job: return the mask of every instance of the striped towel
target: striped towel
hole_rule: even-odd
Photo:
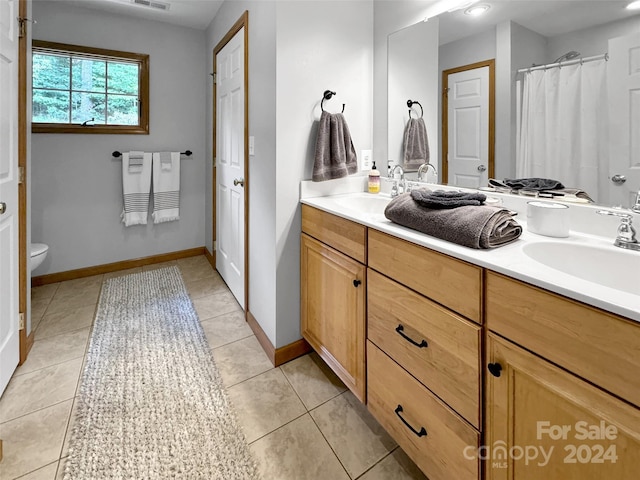
[[[144,153],[143,151],[129,151],[128,161],[129,171],[131,173],[141,172],[143,163]]]
[[[152,217],[155,224],[177,220],[179,220],[180,171],[180,152],[170,152],[170,169],[167,169],[166,152],[156,153],[153,154],[153,176],[154,204]],[[165,159],[164,166],[162,160]]]
[[[142,160],[141,165],[132,171],[130,165],[129,153],[123,153],[122,166],[124,206],[121,216],[122,221],[127,227],[132,225],[143,224],[147,224],[148,209],[149,201],[151,179],[152,159],[151,153],[144,153]]]

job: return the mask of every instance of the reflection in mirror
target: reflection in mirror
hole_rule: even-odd
[[[438,19],[439,43],[437,80],[422,78],[425,83],[438,82],[439,103],[435,129],[429,131],[430,143],[436,134],[441,140],[437,152],[431,143],[431,160],[439,163],[440,182],[463,186],[486,185],[487,178],[506,179],[537,177],[559,180],[566,186],[585,190],[598,203],[630,207],[640,187],[640,83],[640,11],[625,10],[628,1],[500,1],[488,0],[481,3],[491,6],[481,17],[471,17],[462,10],[442,14]],[[389,159],[398,154],[391,147],[393,138],[401,138],[403,132],[396,113],[392,109],[392,95],[389,91]],[[389,35],[389,65],[393,65],[397,51],[391,48],[397,33]],[[407,66],[400,74],[413,78],[419,75]],[[390,67],[388,80],[390,90],[393,77],[401,75]],[[582,201],[568,194],[564,200]],[[491,60],[495,69],[492,87]],[[480,68],[485,66],[490,70],[485,75]],[[530,67],[547,65],[537,70]]]

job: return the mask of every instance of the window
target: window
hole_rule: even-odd
[[[149,100],[148,55],[39,41],[33,41],[32,115],[32,132],[37,133],[94,133],[149,134]]]

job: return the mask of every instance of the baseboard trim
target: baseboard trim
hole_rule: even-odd
[[[303,338],[292,343],[276,349],[271,342],[251,312],[247,310],[246,315],[246,320],[272,364],[276,367],[305,354],[311,351],[311,347]]]
[[[215,249],[213,253],[209,252],[209,251],[207,247],[204,247],[204,254],[207,259],[214,270],[216,269],[216,264]]]
[[[205,246],[183,250],[134,259],[99,265],[72,270],[32,277],[31,282],[31,286],[33,287],[91,276],[113,272],[133,268],[201,255],[205,254]]]

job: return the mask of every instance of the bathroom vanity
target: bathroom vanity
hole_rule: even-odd
[[[386,221],[378,208],[366,208],[366,195],[354,194],[352,200],[323,198],[303,199],[301,254],[301,333],[431,480],[448,479],[632,479],[640,469],[640,300],[640,288],[609,300],[606,286],[599,298],[592,298],[587,284],[570,285],[568,276],[528,264],[522,246],[545,240],[529,233],[513,244],[490,251],[476,251],[429,237]]]

